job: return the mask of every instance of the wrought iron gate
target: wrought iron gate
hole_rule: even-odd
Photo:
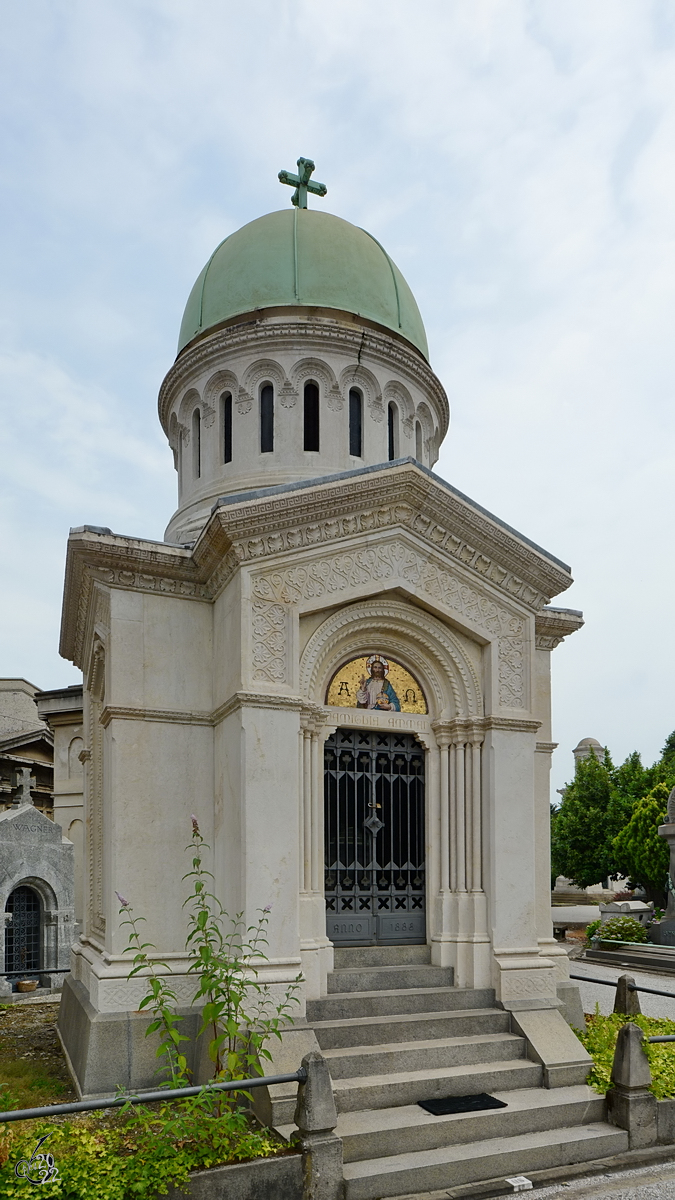
[[[6,923],[5,936],[5,974],[18,974],[40,970],[40,901],[36,892],[30,887],[24,885],[15,888],[8,898],[5,911],[11,915],[11,920]]]
[[[325,816],[325,890],[328,936],[335,944],[423,943],[425,939],[424,751],[411,735],[340,729],[325,742],[324,776]]]

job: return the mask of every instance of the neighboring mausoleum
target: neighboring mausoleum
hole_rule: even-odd
[[[0,812],[0,911],[5,916],[0,928],[0,961],[5,966],[0,978],[0,995],[11,994],[18,980],[27,979],[53,989],[60,987],[70,966],[71,948],[74,936],[74,869],[73,846],[63,835],[61,827],[35,807],[31,794],[33,781],[28,766],[20,769],[11,807]]]
[[[581,613],[549,604],[573,582],[567,565],[432,472],[449,425],[449,400],[430,364],[425,330],[413,294],[395,263],[373,236],[335,215],[307,209],[302,170],[294,207],[260,217],[223,240],[199,275],[186,305],[176,358],[159,391],[159,416],[177,471],[178,502],[161,543],[85,525],[70,531],[60,652],[84,671],[83,749],[86,822],[84,923],[64,989],[59,1026],[82,1092],[106,1094],[120,1084],[149,1085],[155,1065],[138,1008],[145,984],[129,972],[115,889],[147,920],[142,935],[170,966],[179,1001],[187,1007],[194,992],[184,953],[186,845],[194,812],[209,846],[215,891],[231,914],[271,907],[269,959],[260,980],[284,986],[303,971],[301,1018],[326,996],[336,951],[369,949],[384,962],[424,963],[460,988],[486,989],[549,1049],[539,1052],[549,1081],[582,1082],[589,1061],[559,1014],[572,993],[567,955],[552,937],[549,860],[550,654],[582,621]]]

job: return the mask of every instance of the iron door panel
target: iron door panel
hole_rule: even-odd
[[[424,943],[426,939],[425,909],[424,750],[411,735],[354,730],[338,730],[325,743],[325,888],[328,936],[335,944]]]

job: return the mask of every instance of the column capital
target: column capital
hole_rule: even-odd
[[[439,719],[430,723],[439,746],[446,746],[450,744],[459,745],[468,743],[475,744],[481,744],[484,739],[485,720],[481,718],[458,717],[451,720]]]
[[[325,713],[322,707],[304,701],[300,710],[300,722],[301,730],[305,733],[309,732],[313,734],[318,734],[325,721]]]

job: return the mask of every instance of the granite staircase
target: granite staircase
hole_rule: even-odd
[[[583,1084],[546,1089],[542,1085],[542,1066],[526,1058],[526,1039],[511,1032],[510,1015],[496,1004],[493,991],[452,987],[452,970],[431,966],[429,947],[406,947],[337,949],[335,971],[329,976],[327,996],[308,1005],[308,1016],[333,1079],[339,1121],[336,1131],[343,1141],[346,1200],[376,1200],[426,1192],[610,1156],[628,1149],[627,1133],[606,1123],[604,1100]],[[420,1099],[487,1092],[506,1102],[507,1108],[437,1117],[418,1107]]]

